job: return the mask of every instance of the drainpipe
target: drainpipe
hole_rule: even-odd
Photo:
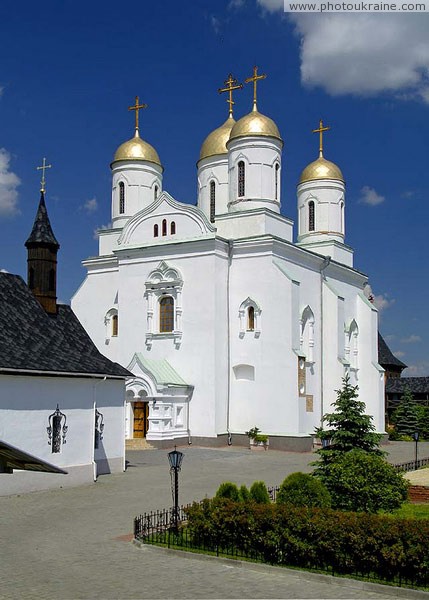
[[[323,426],[324,404],[324,334],[323,311],[323,282],[325,278],[324,272],[329,265],[331,261],[331,257],[327,256],[323,261],[320,267],[320,330],[321,334],[320,351],[320,390],[321,408],[321,412],[320,419],[321,427]]]
[[[228,445],[232,445],[232,435],[230,429],[230,408],[231,386],[231,347],[230,324],[230,269],[232,261],[233,244],[233,240],[228,240],[228,261],[227,284],[227,335],[228,339],[227,348],[227,365],[228,369],[227,373],[227,425]]]
[[[97,397],[97,389],[96,391],[97,386],[106,381],[107,377],[106,376],[101,380],[95,381],[93,387],[93,418],[92,420],[94,426],[95,422],[95,418],[96,414],[95,414],[97,403],[96,401]],[[97,465],[95,459],[95,448],[94,443],[95,431],[91,429],[92,433],[92,438],[91,442],[92,454],[93,476],[93,481],[96,482],[97,480]],[[125,457],[125,450],[124,455]]]

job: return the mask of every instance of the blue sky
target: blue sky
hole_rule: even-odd
[[[332,128],[325,138],[325,156],[340,166],[346,179],[346,242],[355,249],[355,267],[367,274],[381,312],[380,329],[394,352],[410,366],[407,375],[429,375],[428,270],[428,180],[427,175],[429,124],[429,14],[387,14],[283,15],[280,0],[223,0],[126,3],[72,0],[19,3],[3,0],[0,7],[1,58],[0,63],[0,268],[26,276],[25,240],[30,232],[38,202],[40,173],[35,170],[45,156],[54,167],[47,172],[47,205],[54,231],[61,245],[59,256],[59,300],[68,302],[86,274],[80,261],[98,252],[94,231],[110,222],[110,162],[118,145],[133,135],[133,116],[127,109],[137,95],[150,106],[140,116],[141,136],[157,148],[165,169],[164,186],[178,201],[196,202],[196,167],[200,146],[207,134],[227,118],[226,98],[216,93],[230,71],[241,81],[251,75],[254,63],[269,77],[260,84],[259,109],[276,121],[284,139],[282,213],[296,219],[296,184],[302,169],[317,157],[318,139],[311,131],[322,117]],[[235,117],[242,116],[251,110],[251,86],[236,94]]]

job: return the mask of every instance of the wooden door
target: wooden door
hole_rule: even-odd
[[[148,428],[148,402],[134,402],[134,423],[133,438],[142,438],[146,437],[147,432]]]

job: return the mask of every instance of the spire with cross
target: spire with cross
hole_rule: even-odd
[[[144,103],[140,104],[139,103],[139,98],[137,95],[135,98],[135,105],[128,107],[128,110],[134,110],[135,112],[135,136],[139,138],[139,111],[140,109],[144,109],[148,107],[148,105]]]
[[[52,168],[52,165],[47,165],[46,163],[46,159],[44,156],[43,160],[42,165],[35,168],[38,170],[42,170],[42,175],[40,191],[44,194],[45,192],[46,181],[45,178],[45,170],[49,168]]]
[[[330,130],[330,126],[323,126],[323,122],[320,118],[319,124],[319,128],[311,131],[314,133],[319,133],[319,158],[323,158],[323,133],[329,130]]]
[[[232,118],[233,116],[233,106],[235,103],[232,97],[232,92],[235,90],[242,89],[244,84],[238,83],[237,79],[234,78],[230,72],[227,80],[224,82],[225,86],[224,88],[219,88],[217,93],[221,93],[228,92],[230,97],[226,100],[229,105],[229,117]]]
[[[245,83],[248,83],[253,82],[253,111],[257,111],[257,82],[266,78],[268,76],[265,74],[258,75],[258,67],[254,65],[253,70],[253,76],[250,77],[245,79]]]

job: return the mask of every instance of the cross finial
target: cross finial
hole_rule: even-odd
[[[46,182],[45,177],[45,170],[52,167],[52,165],[46,165],[46,159],[44,156],[42,166],[37,166],[36,169],[38,170],[42,170],[42,175],[40,192],[45,193],[45,186]]]
[[[323,132],[330,130],[330,126],[323,126],[323,122],[321,118],[319,124],[319,128],[312,131],[314,133],[319,133],[319,158],[323,158]]]
[[[231,73],[230,73],[227,80],[224,82],[225,86],[224,88],[219,88],[217,93],[229,92],[229,98],[226,100],[229,105],[229,117],[233,117],[233,106],[235,103],[232,98],[232,94],[233,90],[243,89],[243,84],[239,84],[237,80],[233,77]]]
[[[245,83],[248,83],[253,82],[253,111],[257,111],[257,82],[260,80],[264,79],[268,76],[265,74],[258,75],[258,67],[254,65],[253,70],[253,76],[245,79]]]
[[[128,110],[134,110],[135,112],[135,128],[136,136],[138,136],[139,132],[139,111],[140,109],[144,109],[148,107],[148,105],[144,103],[140,104],[139,103],[139,98],[137,95],[135,98],[135,105],[128,107]]]

